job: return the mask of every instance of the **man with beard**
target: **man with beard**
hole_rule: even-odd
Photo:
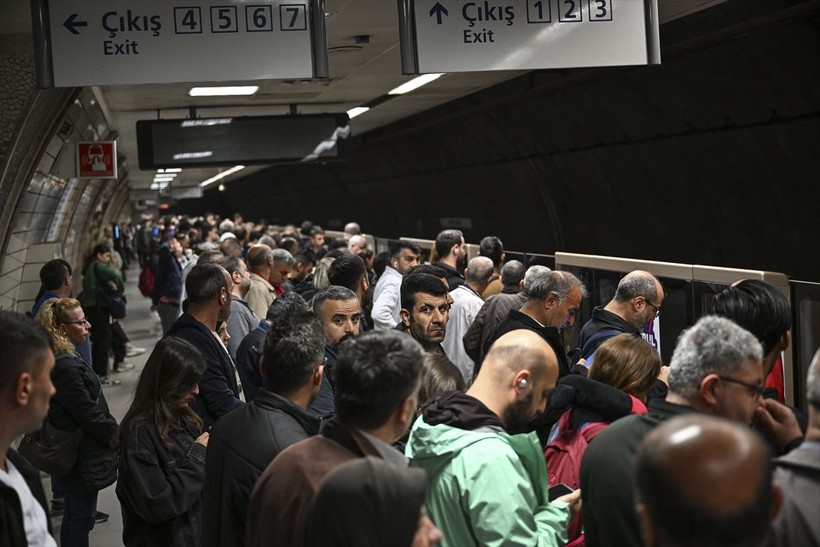
[[[344,287],[333,285],[318,292],[313,298],[313,311],[320,319],[324,328],[325,344],[324,354],[325,360],[325,371],[320,390],[318,395],[311,405],[308,410],[313,415],[323,419],[331,418],[335,413],[334,406],[334,396],[335,386],[333,372],[336,363],[338,349],[342,343],[358,335],[361,315],[361,308],[359,300],[354,292]]]
[[[203,494],[203,517],[202,542],[203,546],[244,545],[245,522],[250,494],[257,479],[274,458],[287,447],[318,433],[320,420],[307,412],[308,405],[317,395],[323,378],[322,353],[324,336],[320,320],[313,313],[303,310],[273,317],[265,340],[261,368],[265,384],[254,400],[223,417],[212,429],[208,446]]]
[[[449,229],[441,232],[437,235],[435,242],[435,247],[439,260],[432,264],[445,270],[449,291],[453,290],[465,282],[463,271],[467,255],[465,240],[461,231],[454,229]]]
[[[203,421],[203,427],[206,431],[222,416],[244,403],[239,379],[237,371],[227,349],[216,332],[216,323],[227,320],[231,311],[231,295],[233,283],[229,274],[223,267],[215,263],[196,264],[189,274],[185,282],[188,299],[187,311],[177,319],[168,331],[167,336],[176,336],[189,342],[199,349],[206,364],[207,368],[199,383],[199,392],[194,399],[193,408]]]
[[[403,331],[411,336],[420,343],[426,352],[435,353],[446,355],[441,345],[445,337],[450,305],[448,290],[440,278],[424,273],[412,273],[403,279],[400,290],[401,300],[400,323],[396,328]]]
[[[250,273],[243,259],[232,256],[226,256],[219,262],[229,274],[233,282],[231,313],[227,321],[227,328],[230,338],[227,346],[232,359],[236,360],[237,349],[247,334],[257,326],[259,322],[250,307],[244,299],[250,287]]]
[[[570,512],[577,512],[580,492],[576,491],[552,502],[548,500],[546,465],[536,433],[518,434],[532,418],[545,410],[549,392],[554,388],[558,375],[558,362],[552,347],[536,333],[525,329],[518,329],[500,337],[489,352],[475,381],[466,393],[449,392],[430,402],[413,426],[407,450],[412,465],[426,470],[429,476],[425,504],[430,517],[443,532],[442,547],[519,545],[546,546],[566,544]]]

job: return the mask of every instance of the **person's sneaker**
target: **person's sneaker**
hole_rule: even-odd
[[[126,354],[125,352],[126,357],[132,357],[140,355],[144,353],[145,353],[146,349],[134,346],[127,346],[126,349]]]
[[[64,511],[64,500],[58,499],[53,499],[49,511],[49,515],[53,517],[57,517],[63,515]]]
[[[100,511],[96,511],[95,516],[95,523],[98,524],[105,522],[109,520],[109,514]]]
[[[135,365],[131,363],[123,362],[118,364],[117,364],[112,367],[112,372],[115,373],[131,370],[135,368]]]
[[[109,378],[106,376],[102,377],[100,377],[100,382],[104,387],[107,386],[113,386],[120,385],[121,381],[117,380],[113,380]]]

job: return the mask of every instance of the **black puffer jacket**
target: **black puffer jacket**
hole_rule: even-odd
[[[73,468],[68,474],[60,477],[60,481],[68,490],[87,494],[97,492],[115,482],[117,478],[117,466],[114,456],[114,449],[118,424],[110,412],[98,377],[78,353],[71,355],[62,354],[57,356],[57,361],[50,377],[57,391],[51,400],[48,418],[57,429],[74,432],[79,426],[83,431],[83,437],[78,449],[77,459]]]
[[[319,432],[319,421],[304,410],[278,394],[262,389],[253,402],[239,408],[220,419],[212,429],[207,452],[205,487],[203,491],[203,525],[202,546],[244,545],[245,523],[250,495],[256,481],[271,461],[284,449]]]

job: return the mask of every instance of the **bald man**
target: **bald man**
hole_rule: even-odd
[[[723,547],[752,547],[764,545],[769,531],[770,521],[778,512],[782,499],[781,489],[772,487],[772,476],[768,451],[761,438],[747,427],[716,417],[688,415],[671,419],[652,431],[643,442],[636,458],[637,490],[637,510],[645,547],[673,547],[719,545]]]
[[[645,326],[659,314],[664,297],[664,291],[659,281],[649,272],[638,270],[626,274],[620,281],[613,299],[605,307],[595,306],[591,318],[582,328],[579,335],[580,352],[577,357],[586,359],[586,366],[589,367],[594,359],[594,353],[603,341],[622,333],[632,333],[640,336]]]
[[[542,451],[535,433],[518,434],[534,416],[543,412],[558,376],[557,357],[549,344],[534,331],[519,329],[503,335],[495,342],[468,393],[449,392],[430,402],[414,425],[407,448],[412,465],[427,470],[428,478],[425,505],[430,516],[443,533],[442,547],[519,545],[538,546],[565,545],[571,508],[577,508],[578,490],[553,502],[548,501],[546,468]]]

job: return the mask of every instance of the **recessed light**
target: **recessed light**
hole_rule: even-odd
[[[444,74],[438,73],[431,74],[427,74],[419,76],[395,88],[388,93],[390,95],[399,95],[407,93],[427,84],[441,77]]]
[[[256,94],[260,86],[217,86],[215,87],[193,87],[188,91],[189,96],[201,96],[205,97],[210,96],[244,96]]]
[[[360,115],[366,112],[371,108],[367,107],[356,107],[347,111],[347,113],[350,119],[352,119],[359,115]]]

